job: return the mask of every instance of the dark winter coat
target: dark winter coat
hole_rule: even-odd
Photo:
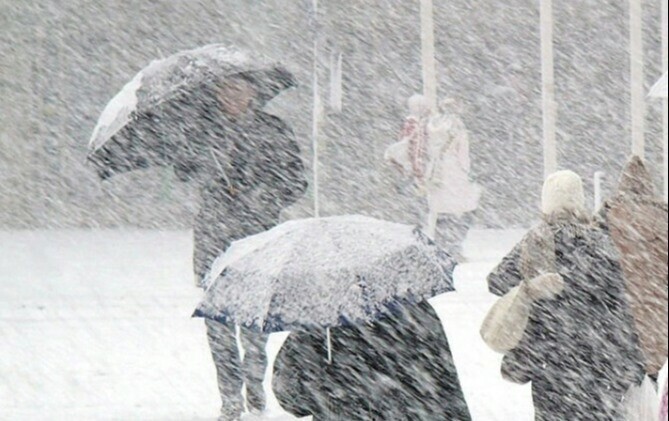
[[[449,345],[438,316],[426,301],[409,309],[398,309],[394,316],[389,316],[363,328],[350,326],[332,329],[331,336],[332,364],[327,363],[327,342],[325,329],[291,333],[278,355],[274,367],[274,393],[284,409],[298,417],[312,415],[315,421],[359,421],[385,420],[402,421],[406,420],[459,421],[471,419],[461,388]]]
[[[566,212],[566,213],[549,216],[544,216],[542,221],[528,232],[523,238],[488,276],[487,280],[490,293],[501,296],[507,294],[511,289],[517,286],[523,281],[529,281],[541,275],[556,272],[555,247],[553,232],[561,226],[572,222],[584,225],[590,223],[590,219],[582,212]]]
[[[554,257],[545,251],[540,252],[563,278],[565,283],[564,291],[554,299],[538,300],[533,303],[527,328],[519,344],[505,355],[502,364],[502,374],[509,380],[519,383],[532,382],[532,391],[535,409],[535,419],[540,421],[587,420],[623,420],[621,400],[631,385],[640,383],[643,376],[643,363],[625,290],[625,284],[615,248],[605,233],[569,215],[554,217],[540,227],[547,236],[540,241],[548,245]],[[498,268],[489,279],[492,292],[501,292],[510,287],[520,275],[522,248],[518,248],[503,263],[506,273]]]
[[[668,349],[668,265],[668,221],[667,204],[656,195],[652,180],[642,161],[635,156],[624,169],[616,196],[606,202],[602,208],[598,219],[602,227],[609,233],[621,256],[621,261],[631,305],[640,341],[646,360],[646,369],[648,374],[657,375],[666,360]]]
[[[291,130],[280,118],[258,111],[244,122],[232,122],[221,113],[212,111],[201,128],[192,133],[191,152],[180,158],[176,171],[182,180],[195,179],[201,185],[201,196],[200,209],[194,224],[194,270],[199,279],[205,276],[214,260],[234,241],[266,230],[278,224],[281,210],[293,203],[303,195],[307,186],[299,148]],[[212,137],[220,139],[220,142],[211,142]]]

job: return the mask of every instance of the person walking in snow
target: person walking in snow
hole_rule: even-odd
[[[233,241],[264,231],[278,224],[281,211],[303,195],[307,186],[299,148],[289,127],[281,120],[254,107],[256,92],[253,85],[241,76],[227,79],[202,99],[203,127],[192,133],[194,143],[205,137],[220,138],[216,148],[205,153],[194,148],[193,154],[180,160],[175,169],[182,180],[195,179],[201,184],[201,206],[195,220],[193,264],[197,282],[202,288],[213,261],[228,248]],[[207,335],[217,373],[218,385],[222,403],[220,421],[238,420],[243,410],[242,385],[246,385],[247,404],[250,410],[255,412],[264,411],[266,400],[262,384],[267,363],[266,350],[267,335],[242,329],[241,337],[245,355],[242,362],[237,345],[235,327],[206,319]]]
[[[426,228],[428,233],[434,236],[436,241],[458,260],[461,256],[461,245],[465,238],[469,227],[469,213],[477,208],[482,189],[468,179],[471,166],[468,133],[456,110],[456,100],[448,99],[442,102],[438,113],[433,113],[426,98],[421,95],[414,95],[408,100],[409,115],[404,122],[399,141],[388,148],[385,158],[413,177],[419,191],[426,196],[428,208]]]
[[[427,157],[427,125],[432,113],[429,104],[424,96],[420,95],[413,95],[408,99],[407,104],[409,113],[402,125],[400,136],[400,140],[387,148],[384,158],[395,166],[405,174],[411,176],[420,184],[418,181],[423,179]]]
[[[447,338],[437,314],[426,300],[416,305],[396,307],[393,312],[373,323],[362,326],[350,325],[331,329],[331,349],[332,361],[328,362],[326,329],[310,329],[300,332],[292,332],[279,352],[274,367],[273,388],[280,405],[288,412],[298,417],[313,415],[313,421],[379,421],[383,420],[404,421],[466,421],[471,420]]]
[[[468,133],[457,112],[458,104],[454,99],[446,99],[440,105],[439,113],[430,119],[427,125],[427,154],[429,158],[425,165],[424,175],[420,181],[426,188],[429,214],[427,232],[435,232],[435,240],[458,259],[462,253],[461,247],[471,223],[469,213],[477,209],[481,194],[481,187],[469,180],[471,165]]]
[[[652,179],[643,162],[639,157],[633,156],[623,170],[616,195],[605,202],[598,215],[597,219],[601,227],[609,233],[621,256],[622,267],[638,334],[646,362],[646,373],[655,380],[667,357],[668,349],[668,272],[667,268],[668,250],[668,212],[667,203],[656,194]]]
[[[522,384],[531,382],[536,421],[579,420],[624,420],[623,397],[630,387],[641,383],[644,374],[643,360],[625,291],[625,282],[616,249],[606,234],[592,225],[584,207],[584,196],[580,177],[571,171],[559,171],[545,181],[542,197],[543,221],[529,232],[524,238],[488,277],[490,291],[501,296],[522,282],[545,273],[559,274],[565,284],[559,294],[532,302],[525,331],[519,342],[503,356],[502,373],[507,380]]]
[[[263,231],[277,224],[281,210],[305,194],[306,184],[299,148],[289,127],[280,119],[262,111],[265,105],[282,92],[297,85],[294,75],[278,63],[271,64],[268,59],[230,45],[208,44],[155,60],[138,72],[108,103],[99,118],[90,140],[87,160],[94,165],[101,179],[108,179],[118,174],[154,167],[172,167],[180,181],[191,182],[200,195],[200,209],[195,219],[193,264],[197,286],[207,287],[205,280],[212,263],[234,240]],[[265,404],[262,382],[266,360],[264,347],[266,338],[242,331],[246,355],[241,363],[237,349],[235,327],[209,321],[207,327],[222,400],[221,420],[239,420],[244,404],[241,393],[242,383],[246,382],[250,410],[262,410]]]

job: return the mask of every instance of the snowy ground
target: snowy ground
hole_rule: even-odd
[[[0,232],[0,420],[216,420],[219,403],[213,364],[209,354],[202,320],[189,317],[201,293],[193,286],[190,259],[192,245],[189,232],[115,231],[47,231],[43,232]],[[474,420],[532,420],[532,412],[529,388],[503,382],[499,374],[500,357],[485,347],[478,335],[480,323],[494,299],[486,290],[485,275],[522,235],[521,231],[471,231],[466,246],[467,264],[461,265],[456,272],[456,292],[436,297],[431,301],[445,325]],[[270,393],[269,410],[259,419],[288,420]],[[275,354],[286,335],[274,334],[269,346],[270,355]]]

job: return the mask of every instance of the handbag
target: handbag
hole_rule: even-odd
[[[532,305],[535,300],[542,299],[551,299],[560,294],[564,288],[564,281],[560,275],[553,273],[538,276],[528,281],[523,281],[495,302],[484,319],[480,332],[482,338],[487,345],[496,352],[505,353],[516,347],[522,338],[528,323]]]

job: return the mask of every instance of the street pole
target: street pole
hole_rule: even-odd
[[[668,200],[668,186],[669,182],[668,177],[669,170],[668,161],[669,126],[668,119],[668,101],[666,97],[663,101],[663,175],[664,184],[663,186],[663,191],[665,200]],[[666,73],[668,69],[668,4],[667,0],[660,0],[661,6],[661,37],[662,59],[662,74]]]
[[[553,25],[552,0],[541,0],[540,11],[541,57],[542,77],[542,100],[543,122],[543,139],[544,179],[557,170],[556,129],[556,111],[554,87],[554,66],[553,43]]]
[[[313,49],[312,99],[312,137],[313,159],[312,165],[313,167],[313,184],[314,206],[314,217],[320,217],[319,184],[319,130],[320,108],[321,108],[320,99],[318,69],[318,0],[313,0],[312,4],[313,18],[313,32],[314,36]]]
[[[342,67],[343,56],[342,53],[332,53],[330,57],[330,107],[334,112],[339,113],[343,110],[343,104]]]
[[[645,114],[645,93],[643,83],[643,73],[644,69],[643,62],[642,16],[642,9],[641,0],[629,0],[630,26],[630,84],[631,106],[632,154],[638,156],[643,159],[645,158],[644,124]]]
[[[602,188],[602,181],[605,175],[604,171],[596,171],[594,174],[594,204],[593,208],[595,214],[600,210],[603,201]]]
[[[432,111],[436,110],[437,98],[437,88],[436,65],[434,39],[433,4],[431,0],[421,0],[420,7],[421,29],[421,50],[422,66],[423,88],[423,94],[428,100]]]
[[[437,88],[436,65],[434,39],[433,5],[432,0],[421,0],[420,7],[421,31],[421,54],[422,64],[423,94],[427,99],[430,107],[433,112],[437,109]],[[429,205],[430,201],[428,199],[428,211],[426,232],[429,237],[434,238],[436,234],[436,224],[438,216]]]

